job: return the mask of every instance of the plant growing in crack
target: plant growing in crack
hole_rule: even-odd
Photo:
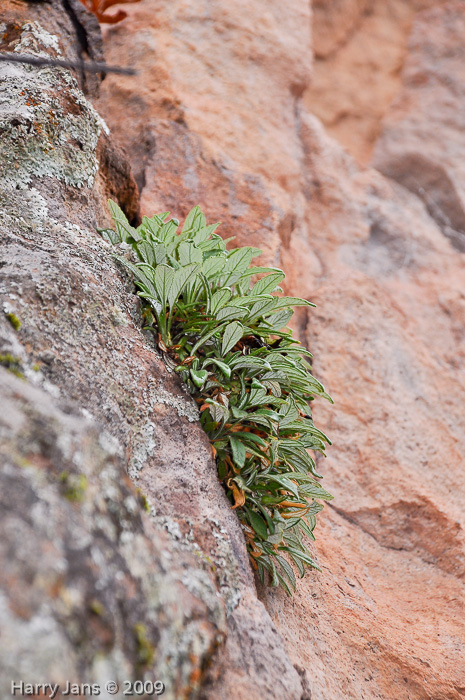
[[[262,252],[250,246],[227,250],[227,242],[215,233],[218,224],[208,225],[199,207],[192,208],[179,234],[179,222],[166,212],[143,220],[137,229],[131,226],[120,208],[111,199],[109,204],[116,228],[99,231],[108,242],[134,251],[137,263],[120,254],[114,256],[132,275],[142,301],[146,328],[153,332],[166,361],[182,378],[200,407],[201,423],[210,440],[219,475],[243,528],[251,561],[263,583],[267,577],[272,586],[281,585],[290,595],[296,584],[294,567],[302,577],[308,567],[319,568],[308,548],[322,503],[333,498],[321,485],[315,462],[308,449],[325,455],[325,444],[331,442],[313,423],[308,403],[318,396],[333,402],[322,385],[312,376],[309,362],[311,355],[293,336],[287,326],[295,306],[315,306],[304,299],[279,295],[284,274],[280,269],[252,265],[252,259]]]

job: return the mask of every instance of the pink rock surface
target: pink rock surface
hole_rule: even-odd
[[[465,4],[455,1],[420,15],[414,25],[409,42],[409,55],[402,73],[402,90],[385,117],[380,139],[375,149],[373,162],[381,172],[395,179],[423,199],[430,214],[459,250],[465,251],[465,172],[464,67]]]
[[[168,208],[181,218],[192,204],[201,203],[210,219],[221,218],[225,235],[237,233],[239,241],[262,245],[265,259],[283,266],[288,276],[287,291],[313,299],[319,308],[296,318],[297,331],[315,354],[315,372],[336,400],[336,406],[315,405],[316,422],[324,426],[335,443],[324,465],[325,485],[337,498],[320,518],[315,549],[324,573],[308,574],[292,601],[279,591],[260,590],[259,594],[285,641],[287,653],[302,676],[302,699],[459,700],[465,693],[464,535],[465,371],[465,257],[454,248],[417,196],[374,170],[363,170],[330,138],[302,102],[312,64],[309,4],[297,0],[290,6],[257,0],[243,5],[144,1],[130,9],[132,17],[106,34],[107,60],[114,62],[125,57],[141,71],[136,79],[106,78],[99,107],[128,152],[142,189],[142,213]],[[247,658],[232,641],[205,689],[205,698],[230,698],[236,683],[236,697],[253,697],[254,678],[247,679]],[[460,152],[444,146],[457,138],[439,121],[433,138],[453,165],[457,186],[464,186]],[[455,67],[455,58],[443,55],[443,71],[453,71],[455,91],[450,90],[451,112],[459,113],[464,83]],[[440,32],[443,14],[438,10],[431,13],[432,39]]]
[[[400,75],[407,53],[408,38],[413,22],[420,11],[443,4],[445,0],[314,0],[314,37],[315,59],[312,81],[305,95],[305,103],[308,109],[322,120],[329,134],[340,141],[361,163],[368,163],[381,128],[381,122],[392,101],[401,89]]]

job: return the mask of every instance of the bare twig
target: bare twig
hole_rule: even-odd
[[[68,68],[75,68],[85,72],[96,73],[116,73],[126,75],[134,75],[138,72],[132,68],[127,68],[116,66],[111,66],[101,62],[72,61],[57,59],[32,56],[26,55],[6,54],[0,54],[0,61],[9,62],[20,63],[38,66],[52,66]]]

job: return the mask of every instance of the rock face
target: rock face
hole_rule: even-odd
[[[217,646],[221,646],[230,667],[218,666],[208,683],[221,682],[225,692],[240,685],[239,675],[244,675],[244,693],[251,698],[269,697],[276,690],[298,700],[302,682],[284,650],[283,643],[262,603],[258,601],[240,526],[219,483],[207,438],[197,422],[197,407],[154,350],[151,340],[143,336],[137,296],[111,257],[111,247],[96,234],[96,226],[109,223],[105,197],[113,193],[131,218],[137,218],[138,204],[129,167],[108,140],[108,130],[68,70],[1,63],[3,93],[0,101],[2,246],[0,254],[0,361],[3,366],[1,434],[2,448],[2,583],[2,695],[9,695],[10,683],[27,675],[32,683],[98,683],[146,678],[166,683],[165,698],[196,698]],[[32,6],[15,2],[2,10],[4,51],[75,57],[81,53],[73,24],[59,3]],[[263,673],[264,661],[273,663],[274,673]],[[129,483],[129,473],[141,495]],[[254,645],[252,629],[261,642]]]
[[[134,81],[109,79],[103,85],[99,108],[130,154],[142,188],[142,208],[148,212],[168,206],[182,215],[189,205],[199,202],[212,217],[223,220],[225,233],[262,246],[266,260],[282,265],[288,274],[288,291],[316,300],[319,308],[296,319],[299,332],[315,355],[315,370],[335,398],[336,407],[315,406],[315,414],[335,442],[328,459],[320,466],[337,498],[321,518],[315,548],[324,573],[307,576],[292,601],[279,591],[260,590],[260,595],[287,644],[287,653],[303,677],[302,697],[323,700],[459,698],[464,694],[464,491],[464,370],[465,268],[463,256],[453,247],[425,202],[389,166],[380,166],[399,183],[360,167],[330,138],[312,114],[310,19],[307,3],[294,2],[291,7],[256,1],[240,12],[226,3],[204,4],[146,2],[131,9],[131,19],[107,32],[104,50],[113,61],[124,54],[140,71],[130,130],[122,107],[135,89]],[[342,10],[353,18],[343,26],[365,27],[365,37],[377,51],[383,36],[386,51],[379,56],[378,88],[386,91],[364,158],[368,156],[380,128],[384,133],[376,148],[376,163],[395,163],[411,144],[420,152],[420,144],[409,136],[420,122],[425,139],[432,77],[411,87],[404,76],[405,89],[394,72],[402,67],[407,33],[416,16],[405,75],[428,54],[440,75],[451,75],[451,82],[441,88],[443,109],[429,127],[434,134],[421,152],[431,149],[451,174],[456,192],[463,184],[459,129],[463,80],[458,69],[461,49],[442,27],[459,26],[460,2],[428,10],[433,3],[392,3],[402,19],[402,32],[392,33],[391,3],[346,3],[315,3],[317,55],[335,56],[351,44],[334,12]],[[363,105],[378,93],[368,92],[353,108],[361,129],[346,129],[355,153],[366,122]],[[380,124],[390,100],[402,88],[407,95]],[[336,86],[347,76],[333,71],[326,80]],[[363,71],[352,93],[356,100],[365,84]],[[264,27],[250,42],[250,26]],[[379,77],[392,74],[393,88]],[[320,27],[328,27],[325,40]]]
[[[289,7],[272,0],[237,3],[147,0],[128,8],[129,19],[105,32],[107,62],[136,66],[137,77],[107,76],[96,99],[97,84],[78,84],[66,70],[1,67],[11,101],[0,103],[2,163],[10,166],[2,185],[2,219],[0,351],[10,373],[2,384],[1,453],[3,458],[5,549],[21,552],[20,541],[29,538],[35,555],[20,554],[2,571],[5,691],[14,669],[49,677],[56,648],[64,670],[81,682],[144,676],[166,682],[166,698],[326,700],[459,700],[465,694],[464,531],[465,260],[424,196],[410,184],[403,154],[420,152],[454,184],[449,193],[434,179],[436,203],[455,213],[464,185],[459,124],[464,85],[459,68],[461,3],[391,3],[410,15],[403,36],[418,10],[440,4],[415,20],[399,101],[387,115],[375,154],[378,170],[362,168],[329,137],[311,110],[312,18],[308,0],[297,0]],[[306,575],[292,601],[281,591],[255,589],[239,525],[219,485],[207,441],[196,420],[196,408],[141,331],[137,300],[124,274],[112,262],[110,248],[94,233],[95,226],[107,223],[103,197],[111,191],[134,220],[139,216],[134,184],[122,156],[113,156],[115,139],[125,148],[141,193],[142,214],[168,209],[179,218],[199,202],[210,220],[223,220],[223,233],[264,249],[264,260],[285,267],[289,292],[317,301],[318,309],[296,315],[296,329],[315,355],[314,370],[336,400],[336,407],[314,406],[317,420],[335,442],[321,470],[336,500],[321,515],[314,550],[323,572]],[[59,3],[10,3],[4,13],[3,52],[17,48],[76,56],[99,50],[86,15],[87,48],[80,44]],[[316,57],[335,56],[370,17],[393,38],[381,3],[346,1],[314,4]],[[442,111],[427,127],[433,87]],[[111,129],[111,137],[83,92],[84,88]],[[399,41],[392,49],[399,68],[404,49]],[[146,498],[147,514],[126,473]],[[50,135],[56,151],[47,153],[43,134]],[[47,628],[51,646],[38,645]],[[345,12],[347,31],[334,17]],[[420,129],[427,147],[413,137]]]
[[[362,163],[368,163],[380,132],[382,120],[392,101],[401,89],[400,73],[406,57],[409,34],[416,17],[422,10],[443,5],[445,0],[340,0],[314,0],[314,39],[315,61],[311,85],[306,92],[304,100],[308,109],[322,120],[329,134],[334,137]]]
[[[415,24],[409,42],[409,55],[402,72],[403,88],[383,121],[381,136],[375,150],[373,162],[380,171],[399,182],[421,198],[432,217],[458,250],[465,252],[465,128],[464,112],[465,104],[463,70],[465,51],[463,39],[465,32],[465,5],[461,2],[450,2],[443,8],[438,8],[423,13]]]
[[[12,681],[59,684],[64,690],[67,681],[104,684],[110,679],[134,678],[156,668],[157,679],[166,679],[168,697],[182,697],[191,683],[192,665],[191,654],[204,655],[222,631],[222,611],[210,589],[210,610],[197,591],[188,589],[197,584],[190,557],[177,553],[142,513],[141,504],[126,474],[120,445],[98,425],[76,413],[68,402],[60,408],[50,394],[1,369],[2,418],[0,427],[2,540],[0,554],[2,563],[1,582],[1,695],[8,698]]]

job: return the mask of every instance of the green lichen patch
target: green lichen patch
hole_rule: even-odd
[[[37,67],[15,64],[1,63],[0,68],[0,161],[2,173],[1,184],[22,189],[35,177],[54,177],[74,187],[92,186],[98,170],[96,150],[98,139],[102,129],[106,129],[103,121],[79,89],[76,81],[70,72],[64,68]],[[22,26],[21,41],[15,45],[15,51],[42,55],[40,47],[58,49],[58,40],[36,23],[28,23]]]
[[[18,331],[21,327],[21,323],[18,317],[13,313],[8,313],[7,312],[6,317],[14,329]]]
[[[21,359],[15,356],[10,353],[0,354],[0,366],[2,366],[19,378],[23,379],[24,377],[23,369]]]
[[[137,663],[141,666],[150,666],[154,660],[155,652],[155,647],[150,641],[147,634],[147,629],[143,623],[137,623],[134,627],[134,634],[136,643],[137,655]]]
[[[136,491],[140,502],[142,506],[147,513],[150,513],[151,510],[150,505],[147,498],[140,488],[137,488]]]
[[[89,604],[89,608],[91,612],[95,615],[99,617],[103,616],[105,612],[105,609],[102,603],[96,599],[93,599]]]
[[[60,474],[59,480],[63,486],[63,496],[71,502],[82,502],[84,499],[87,486],[87,478],[82,474],[73,474],[65,471]]]

